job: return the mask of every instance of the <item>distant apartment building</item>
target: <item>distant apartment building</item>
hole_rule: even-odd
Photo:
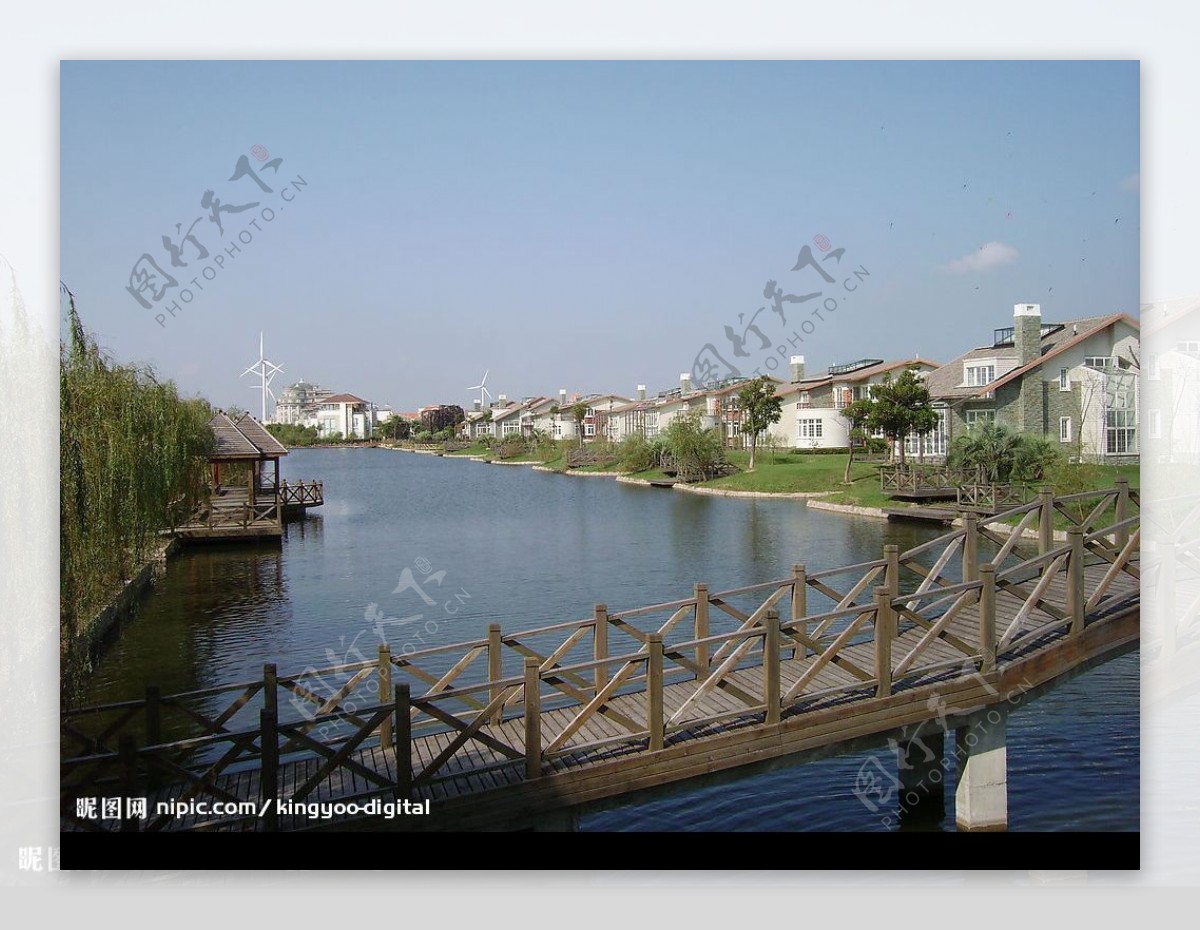
[[[314,425],[317,411],[324,398],[332,395],[332,391],[302,379],[283,390],[278,397],[271,422],[278,424],[299,425]]]
[[[1043,323],[1040,304],[1015,304],[1012,326],[995,329],[991,344],[971,350],[927,376],[926,383],[944,422],[948,441],[980,424],[994,423],[1021,433],[1045,437],[1059,444],[1070,458],[1113,463],[1138,460],[1138,420],[1140,329],[1137,321],[1122,313]]]

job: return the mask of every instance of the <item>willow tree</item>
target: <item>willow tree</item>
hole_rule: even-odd
[[[212,411],[204,400],[181,398],[172,382],[159,380],[149,367],[117,364],[107,357],[83,328],[72,296],[65,288],[68,338],[60,344],[60,644],[64,657],[64,686],[71,675],[72,657],[87,644],[92,621],[125,582],[152,557],[159,542],[159,532],[188,513],[204,489],[208,456],[213,440],[208,424]]]

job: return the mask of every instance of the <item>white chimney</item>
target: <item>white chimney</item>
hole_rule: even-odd
[[[559,404],[560,408],[565,406],[567,397],[567,389],[559,389]]]
[[[798,382],[803,380],[805,372],[805,357],[802,355],[793,355],[790,359],[792,382]]]
[[[638,400],[644,401],[646,398],[646,385],[640,383],[637,387],[637,396]]]
[[[692,391],[690,373],[680,373],[680,386],[682,394],[687,394]]]

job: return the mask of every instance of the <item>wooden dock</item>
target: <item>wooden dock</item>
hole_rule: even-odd
[[[289,451],[249,414],[243,414],[234,420],[219,410],[211,419],[209,424],[214,436],[214,448],[208,459],[212,475],[207,497],[187,520],[172,529],[173,534],[184,540],[209,542],[279,540],[283,533],[283,520],[289,516],[302,515],[310,508],[324,504],[323,483],[319,481],[280,482],[279,461]]]
[[[925,522],[934,522],[942,524],[950,524],[962,515],[957,511],[940,508],[914,507],[896,507],[892,508],[881,508],[889,520],[913,520]]]
[[[1121,483],[1116,489],[1038,501],[999,516],[1019,518],[1014,535],[1000,536],[976,522],[902,553],[888,545],[878,560],[809,573],[801,563],[784,579],[711,594],[704,583],[680,600],[612,613],[597,604],[591,617],[506,635],[494,624],[485,638],[393,656],[384,645],[374,659],[282,677],[268,664],[261,680],[167,697],[152,689],[143,699],[62,712],[62,829],[120,829],[78,816],[77,799],[119,789],[151,799],[151,817],[124,822],[125,829],[299,830],[303,829],[422,830],[526,829],[568,824],[578,811],[659,790],[882,743],[906,727],[934,727],[941,734],[1035,696],[1086,668],[1138,646],[1141,617],[1138,494]],[[294,811],[294,804],[371,799],[430,801],[430,814],[393,818],[351,814],[325,819]],[[154,802],[240,800],[255,812],[233,815],[154,816]],[[1055,520],[1069,523],[1067,544],[1054,544]],[[988,563],[978,557],[983,539],[999,547]]]

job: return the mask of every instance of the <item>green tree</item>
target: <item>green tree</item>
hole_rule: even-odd
[[[726,461],[723,441],[719,430],[714,428],[703,429],[698,412],[688,412],[674,417],[662,433],[663,445],[675,464],[679,478],[685,481],[703,481],[716,476]]]
[[[932,399],[926,386],[914,368],[903,372],[898,379],[892,380],[890,372],[885,376],[882,383],[873,387],[872,398],[872,414],[867,425],[873,429],[879,429],[898,447],[901,465],[905,460],[905,441],[909,435],[928,431],[936,426],[936,415],[932,407]]]
[[[843,480],[843,484],[850,484],[855,451],[856,441],[865,441],[867,437],[866,427],[872,418],[874,411],[874,401],[868,398],[864,398],[853,402],[842,409],[841,416],[848,421],[848,442],[849,452]]]
[[[775,383],[764,375],[752,380],[739,390],[737,397],[742,417],[741,422],[742,433],[749,436],[750,444],[749,471],[753,471],[755,467],[757,445],[759,436],[782,418],[782,399],[776,395]]]
[[[587,415],[588,406],[584,401],[580,400],[571,406],[570,411],[576,426],[576,431],[580,449],[583,445],[583,422]]]

